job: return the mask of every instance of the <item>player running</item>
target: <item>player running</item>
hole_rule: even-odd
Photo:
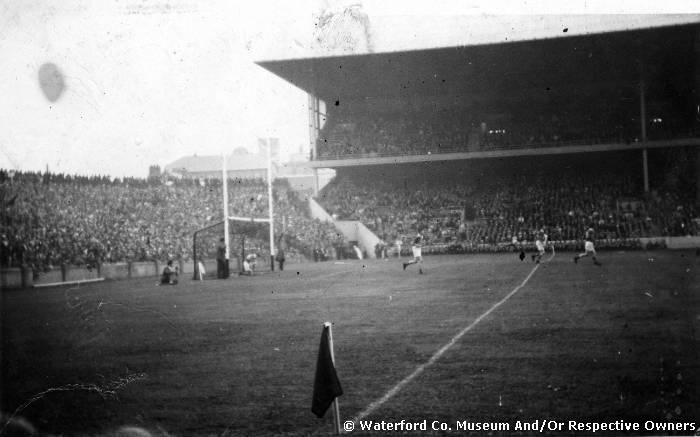
[[[542,258],[545,253],[545,248],[548,241],[548,236],[542,228],[538,233],[536,237],[535,246],[536,244],[537,253],[531,256],[532,260],[539,264]]]
[[[576,264],[580,258],[588,256],[590,254],[592,255],[592,259],[595,265],[599,266],[603,265],[596,259],[596,253],[593,242],[594,238],[594,230],[591,226],[586,230],[585,237],[585,243],[584,248],[586,252],[576,255],[573,259]]]
[[[407,263],[403,263],[403,270],[405,270],[408,265],[415,264],[419,264],[419,274],[423,274],[422,267],[422,249],[423,237],[420,232],[416,236],[413,241],[412,249],[413,255],[413,259]]]

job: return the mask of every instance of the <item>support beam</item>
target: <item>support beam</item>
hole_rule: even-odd
[[[229,238],[229,226],[227,218],[229,214],[228,205],[228,174],[226,166],[226,160],[227,158],[225,153],[222,153],[222,182],[223,194],[222,205],[224,226],[225,252],[225,257],[227,264],[230,257]]]
[[[308,93],[308,106],[309,126],[310,156],[311,159],[318,159],[317,141],[320,133],[320,123],[319,114],[320,106],[318,97]]]
[[[649,184],[648,163],[648,150],[649,149],[645,148],[642,150],[643,158],[643,165],[644,187],[644,192],[645,194],[649,192]]]
[[[318,168],[313,168],[313,196],[317,196],[320,190],[319,189],[319,185]]]
[[[627,143],[589,144],[579,145],[529,147],[525,145],[508,148],[471,152],[467,151],[409,155],[410,154],[396,155],[389,154],[380,156],[359,155],[342,158],[312,161],[308,164],[312,168],[329,168],[333,169],[372,165],[390,165],[414,163],[447,161],[504,158],[523,156],[568,155],[572,154],[638,150],[645,149],[658,149],[678,147],[700,146],[700,137],[650,141],[643,145],[641,142]]]
[[[268,138],[267,155],[267,177],[269,220],[269,241],[270,259],[271,271],[274,271],[275,248],[274,243],[274,225],[273,202],[273,192],[272,185],[273,181],[272,168],[271,142]]]
[[[641,135],[641,140],[643,145],[646,146],[647,140],[646,115],[645,88],[645,83],[642,72],[642,77],[640,80],[640,113]],[[648,158],[648,151],[646,147],[642,148],[643,160],[643,169],[644,191],[646,195],[649,191]]]

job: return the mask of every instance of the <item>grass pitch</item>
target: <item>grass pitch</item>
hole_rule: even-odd
[[[336,365],[345,393],[339,400],[342,419],[354,418],[422,364],[454,336],[517,287],[534,268],[533,262],[520,262],[514,254],[426,257],[422,276],[413,265],[403,272],[399,260],[289,265],[286,271],[258,276],[196,282],[186,279],[178,286],[155,286],[155,279],[100,283],[80,286],[2,292],[2,341],[1,410],[7,415],[17,412],[44,432],[69,435],[102,435],[126,424],[142,427],[155,434],[190,435],[331,434],[331,413],[318,420],[310,411],[314,369],[322,322],[333,321]],[[599,257],[605,265],[596,268],[588,258],[574,264],[570,254],[557,254],[551,262],[543,263],[524,286],[453,345],[437,361],[366,417],[371,420],[505,421],[545,419],[560,420],[698,421],[700,258],[689,252],[602,252]]]

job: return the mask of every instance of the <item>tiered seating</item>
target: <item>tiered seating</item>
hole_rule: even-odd
[[[392,242],[399,238],[408,240],[420,230],[431,245],[502,245],[510,243],[514,236],[520,241],[533,241],[538,230],[545,229],[553,240],[572,241],[582,238],[583,231],[591,225],[595,228],[599,239],[632,239],[642,237],[698,234],[695,218],[699,216],[692,200],[675,191],[658,191],[647,197],[640,196],[639,180],[625,174],[597,172],[580,173],[562,171],[558,173],[506,174],[465,181],[426,181],[409,186],[378,180],[355,180],[348,178],[337,178],[322,191],[318,199],[330,212],[340,218],[360,220],[385,241]],[[475,212],[473,219],[466,213],[463,218],[449,212],[456,206]]]
[[[1,223],[0,264],[4,266],[26,264],[38,270],[62,264],[88,265],[103,262],[136,261],[154,259],[187,259],[191,257],[192,235],[194,231],[222,219],[221,205],[222,187],[220,181],[149,181],[141,179],[112,180],[104,177],[83,177],[30,173],[11,173],[0,170],[0,195],[4,208]],[[273,194],[276,204],[276,234],[282,235],[284,222],[284,237],[290,251],[297,250],[311,257],[314,247],[330,248],[340,240],[332,226],[309,218],[306,204],[291,190],[285,181],[275,181]],[[263,181],[230,180],[229,185],[229,205],[231,215],[251,217],[266,217],[268,213],[267,187]]]
[[[339,159],[353,157],[391,156],[504,149],[611,143],[616,144],[627,144],[640,141],[639,125],[628,123],[624,126],[604,118],[597,120],[580,119],[566,120],[554,114],[547,116],[529,119],[485,122],[477,115],[440,110],[429,117],[424,114],[396,113],[369,114],[365,112],[354,114],[339,114],[336,119],[330,118],[319,139],[317,146],[319,159]],[[650,140],[696,137],[698,133],[686,126],[672,124],[667,120],[662,123],[651,123],[647,131]]]

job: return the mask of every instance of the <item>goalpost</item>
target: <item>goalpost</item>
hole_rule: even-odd
[[[238,247],[232,239],[230,228],[230,224],[237,224],[239,230],[247,224],[251,225],[267,223],[268,227],[269,244],[266,255],[263,246],[257,244],[258,238],[253,238],[249,243],[247,248],[255,251],[256,255],[262,255],[262,260],[269,258],[269,270],[274,270],[275,251],[274,244],[274,222],[272,188],[272,172],[271,143],[267,147],[267,183],[268,205],[268,218],[250,218],[230,216],[228,205],[228,175],[226,167],[226,156],[222,153],[223,216],[227,219],[194,232],[193,241],[194,280],[199,277],[199,263],[205,256],[210,255],[211,250],[217,248],[221,237],[213,239],[216,245],[212,245],[212,235],[223,235],[225,246],[225,258],[230,267],[231,254],[230,247]],[[246,255],[246,233],[255,232],[252,228],[238,233],[234,232],[234,236],[239,235],[241,239],[240,244],[241,252],[237,264],[239,272]],[[222,232],[217,231],[219,226],[223,227]],[[196,240],[200,235],[200,245]],[[209,238],[204,238],[207,234]]]
[[[232,273],[241,273],[243,262],[249,254],[257,254],[258,260],[255,271],[262,272],[274,270],[274,255],[271,248],[266,240],[269,233],[270,220],[266,218],[255,218],[231,216],[226,220],[220,221],[194,232],[193,237],[193,256],[194,270],[193,279],[200,279],[199,263],[201,262],[205,267],[202,277],[216,277],[215,261],[217,257],[217,250],[222,237],[228,249],[227,259]],[[228,238],[225,231],[228,227]]]

